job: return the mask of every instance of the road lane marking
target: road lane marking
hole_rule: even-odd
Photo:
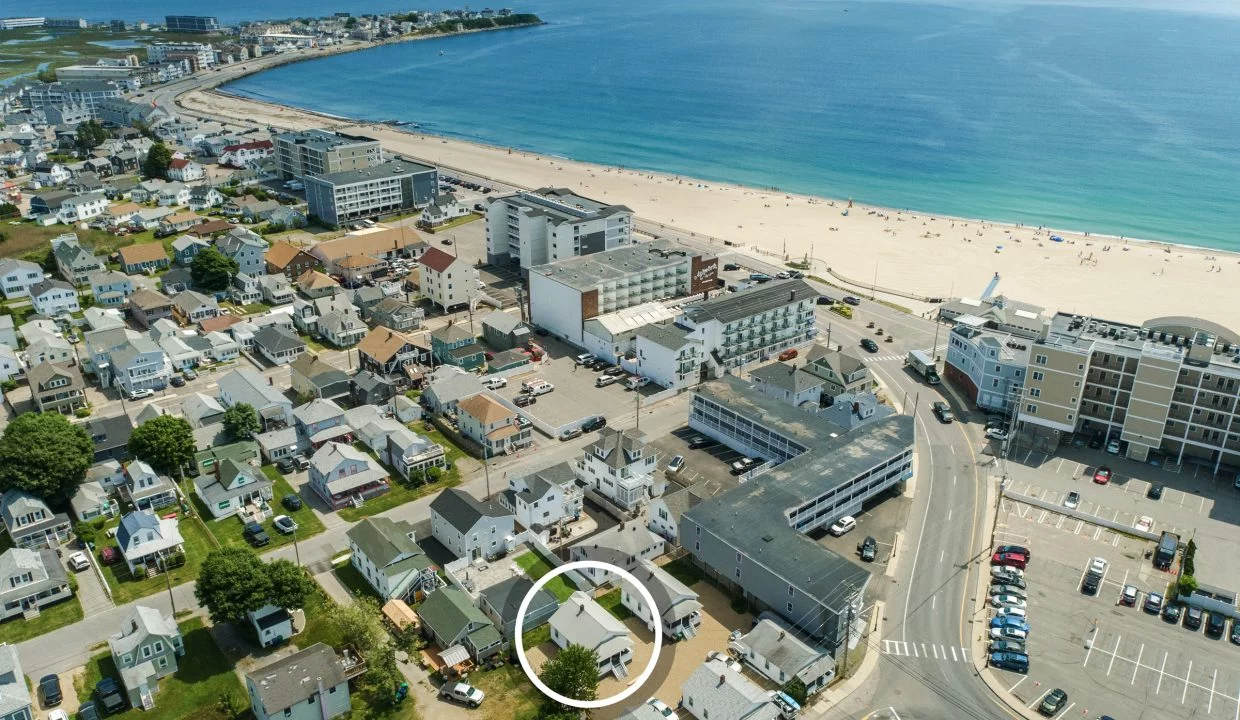
[[[922,655],[928,658],[930,654],[926,651],[926,647],[924,643],[921,643],[921,645]]]
[[[920,657],[920,654],[918,652],[916,643],[912,643],[911,646],[913,653],[914,657]]]
[[[1190,658],[1188,669],[1184,678],[1184,685],[1181,702],[1182,704],[1185,702],[1187,691],[1189,684],[1189,679],[1191,675],[1192,664],[1194,664]]]
[[[950,647],[952,655],[953,662],[959,661],[958,660],[955,646]]]
[[[1213,674],[1211,687],[1210,690],[1210,694],[1207,706],[1207,714],[1211,713],[1213,699],[1215,692],[1214,688],[1216,684],[1217,678],[1217,669],[1215,669]]]
[[[1134,665],[1133,675],[1130,684],[1135,686],[1135,681],[1139,670],[1141,667],[1141,658],[1143,654],[1144,646],[1144,642],[1140,647],[1138,656],[1136,661]]]
[[[935,645],[931,645],[931,649],[933,654],[934,659],[939,659],[938,648],[939,647]]]
[[[1160,691],[1162,682],[1165,675],[1165,667],[1168,655],[1168,651],[1164,651],[1164,656],[1159,671],[1159,679],[1156,688],[1156,696]]]
[[[1109,678],[1118,650],[1118,648],[1122,639],[1122,636],[1117,636],[1115,646],[1111,652],[1111,661],[1108,666],[1107,675]]]

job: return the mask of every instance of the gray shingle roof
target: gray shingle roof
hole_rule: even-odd
[[[0,644],[0,716],[15,713],[31,706],[31,699],[16,646],[7,644]]]
[[[672,323],[654,324],[646,325],[637,329],[636,336],[645,338],[656,344],[671,350],[679,350],[686,345],[689,331]]]
[[[275,716],[282,711],[306,700],[318,692],[318,680],[322,679],[322,684],[326,689],[336,686],[346,681],[343,664],[330,647],[321,642],[315,645],[247,674],[247,681],[254,688],[268,715]]]
[[[295,334],[280,325],[269,325],[262,328],[255,333],[253,338],[255,344],[266,348],[274,353],[305,347],[305,343]]]
[[[601,449],[605,453],[604,462],[610,467],[618,469],[627,466],[636,460],[634,454],[645,449],[646,434],[632,427],[622,430],[610,427],[604,427],[599,432],[597,439],[586,448],[586,452],[592,455],[597,455],[597,450]]]
[[[431,511],[440,516],[460,532],[468,532],[482,517],[504,517],[512,514],[494,502],[483,503],[464,491],[455,488],[442,491],[431,503]]]
[[[819,293],[800,278],[770,282],[735,293],[721,296],[695,304],[685,306],[684,313],[698,323],[711,319],[725,324],[782,307],[791,304],[818,297]]]
[[[834,663],[830,655],[823,648],[812,646],[801,639],[792,631],[785,628],[769,618],[763,618],[749,632],[737,640],[737,644],[753,651],[790,677],[796,676],[803,680],[812,679],[834,671]]]
[[[715,720],[777,720],[781,712],[769,698],[768,693],[738,672],[727,667],[721,660],[711,659],[699,666],[682,685],[682,694],[686,701],[691,698],[694,704],[695,712]]]
[[[775,362],[757,369],[751,372],[752,379],[795,394],[801,393],[823,385],[824,381],[800,368],[784,362]]]
[[[120,632],[112,635],[109,640],[109,645],[115,655],[122,655],[131,652],[151,636],[172,637],[180,634],[176,623],[170,615],[165,615],[156,609],[140,605],[134,607],[122,623]]]

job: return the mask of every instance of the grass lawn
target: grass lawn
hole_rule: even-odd
[[[470,214],[456,218],[442,225],[435,227],[431,232],[434,234],[442,233],[482,218],[478,213],[472,212]]]
[[[280,502],[285,495],[293,494],[292,488],[275,467],[269,465],[262,468],[263,473],[273,482],[273,509],[276,515],[284,514],[289,516],[298,524],[297,537],[298,541],[303,541],[324,531],[324,524],[304,502],[299,510],[290,512]],[[237,516],[214,521],[196,493],[193,498],[195,507],[209,531],[220,546],[235,547],[250,547],[243,535],[243,525]],[[269,544],[261,548],[256,548],[257,552],[264,553],[292,543],[294,535],[282,533],[275,528],[272,520],[266,520],[262,525],[271,539]]]
[[[339,581],[356,597],[368,597],[383,602],[379,596],[362,575],[351,563],[346,562],[333,568],[333,572]]]
[[[622,621],[634,616],[632,612],[621,604],[621,589],[617,587],[604,594],[596,599],[599,605],[601,606],[618,619]]]
[[[670,562],[663,566],[663,570],[686,586],[691,587],[702,579],[703,575],[700,569],[693,565],[687,555]]]
[[[551,642],[550,627],[549,623],[545,623],[536,628],[522,633],[522,638],[524,646],[527,652],[532,648],[538,647],[544,643]]]
[[[232,695],[239,706],[248,706],[245,690],[230,664],[216,645],[202,619],[194,617],[179,623],[186,651],[185,655],[179,659],[177,672],[159,681],[159,689],[154,695],[155,707],[149,711],[131,709],[111,717],[124,718],[141,718],[153,720],[235,720],[234,716],[224,713],[219,706],[220,698],[225,695]],[[85,673],[77,684],[79,698],[84,698],[103,676],[120,677],[109,652],[105,652],[91,658],[86,665]]]
[[[32,620],[24,620],[18,615],[0,624],[0,635],[7,643],[18,643],[80,621],[84,614],[79,600],[76,594],[67,600],[43,608],[39,617]]]
[[[184,543],[186,562],[184,566],[175,569],[170,572],[172,587],[196,579],[201,565],[207,554],[216,547],[211,538],[198,522],[182,517],[179,527]],[[109,566],[103,566],[103,572],[112,590],[114,602],[119,605],[166,590],[167,582],[162,574],[155,574],[142,579],[135,579],[130,575],[127,565],[122,561]]]
[[[523,569],[532,580],[536,581],[551,571],[553,567],[535,552],[528,552],[515,559],[516,564]],[[563,575],[559,575],[548,582],[544,587],[562,603],[571,596],[575,589],[566,579]]]
[[[306,344],[308,349],[316,353],[320,353],[328,348],[316,340],[316,339],[309,335],[301,334],[300,337]]]
[[[471,673],[468,682],[486,693],[486,700],[474,713],[487,720],[534,720],[539,717],[539,707],[543,697],[526,676],[520,666],[515,664],[508,664],[496,669]]]

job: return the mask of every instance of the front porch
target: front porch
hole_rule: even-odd
[[[365,500],[385,493],[390,490],[390,482],[386,479],[373,481],[351,489],[326,496],[320,495],[335,511],[348,506],[361,507]]]

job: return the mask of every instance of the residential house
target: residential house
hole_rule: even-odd
[[[192,393],[184,397],[181,404],[181,414],[190,424],[195,429],[222,422],[225,409],[221,403],[214,397],[201,393]]]
[[[139,161],[137,152],[131,149],[126,149],[115,153],[108,158],[112,166],[114,175],[121,175],[138,171]]]
[[[422,398],[428,410],[443,415],[455,413],[460,402],[483,392],[483,388],[477,375],[449,365],[440,367],[433,371],[425,384],[425,389]]]
[[[336,262],[350,256],[363,255],[379,260],[391,261],[400,258],[417,258],[429,248],[417,232],[404,226],[391,228],[380,226],[348,233],[339,238],[319,243],[309,250],[329,273],[338,273]]]
[[[381,517],[366,518],[346,531],[351,554],[350,563],[383,600],[397,599],[415,601],[437,589],[439,584],[435,565],[415,541],[413,523]]]
[[[417,329],[426,315],[422,308],[394,297],[385,297],[366,310],[366,316],[369,321],[376,325],[403,332]]]
[[[237,168],[246,168],[260,162],[274,153],[274,147],[271,140],[261,140],[222,146],[218,159],[220,165]]]
[[[463,490],[451,488],[443,491],[435,497],[430,506],[433,536],[458,558],[466,558],[470,560],[499,558],[510,551],[514,533],[514,518],[511,512],[492,502],[482,502]]]
[[[524,575],[511,577],[484,589],[479,594],[478,607],[500,630],[504,638],[511,643],[518,631],[516,623],[521,604],[533,587],[533,581]],[[539,627],[548,622],[559,606],[557,598],[543,587],[532,595],[522,621],[521,632],[527,632]]]
[[[189,234],[176,238],[172,244],[176,264],[185,267],[192,265],[194,259],[198,253],[209,246],[209,243],[198,237]]]
[[[18,351],[6,345],[0,347],[0,382],[7,382],[12,379],[21,375],[23,371],[23,364],[17,353]]]
[[[0,709],[2,720],[30,720],[34,718],[28,682],[23,672],[16,646],[4,642],[0,647]]]
[[[185,231],[201,223],[205,220],[195,212],[191,211],[173,213],[162,218],[157,229],[157,236],[165,236]]]
[[[93,193],[103,193],[104,185],[98,175],[93,172],[84,170],[76,177],[66,184],[66,189],[78,195],[83,195]]]
[[[423,359],[423,349],[417,345],[411,336],[383,326],[378,326],[371,330],[358,344],[359,363],[360,367],[386,377],[399,373],[402,369]]]
[[[177,518],[163,519],[149,512],[140,510],[131,512],[123,516],[116,532],[117,543],[131,573],[140,565],[144,566],[150,571],[161,568],[167,557],[184,552],[184,541],[179,530]]]
[[[796,407],[806,407],[817,408],[821,402],[825,380],[791,363],[785,362],[776,362],[753,370],[750,374],[750,379],[756,389],[766,395]]]
[[[109,206],[100,217],[107,225],[114,227],[121,227],[129,225],[134,215],[143,209],[142,205],[132,202],[124,202],[118,204]]]
[[[82,424],[91,438],[94,446],[94,462],[101,462],[111,459],[119,460],[129,457],[127,445],[134,428],[132,421],[126,413],[121,413],[117,415],[106,417],[90,417]]]
[[[584,539],[571,547],[569,552],[570,560],[593,560],[605,562],[633,573],[641,560],[651,560],[662,555],[665,549],[665,543],[663,539],[648,529],[639,521],[626,521]],[[606,570],[591,568],[581,572],[597,586],[617,581],[616,574]]]
[[[218,190],[211,186],[207,185],[200,185],[191,187],[188,205],[191,210],[197,212],[203,212],[222,205],[224,197]]]
[[[318,334],[325,341],[338,348],[346,348],[356,344],[367,334],[369,330],[356,309],[351,307],[326,311],[318,320]]]
[[[117,271],[108,271],[101,273],[96,273],[90,277],[89,282],[95,305],[106,308],[117,307],[123,307],[128,302],[128,298],[135,292],[135,287],[131,279],[124,273]]]
[[[301,294],[307,298],[314,299],[332,295],[340,291],[340,284],[329,276],[316,270],[308,270],[297,276],[297,283]]]
[[[487,369],[488,373],[497,373],[512,370],[524,366],[532,364],[532,360],[531,356],[527,351],[523,350],[512,349],[494,353],[487,362]]]
[[[424,295],[446,312],[450,310],[467,304],[477,292],[477,271],[465,260],[446,253],[438,248],[432,247],[419,258],[420,288]]]
[[[269,243],[259,235],[245,228],[237,227],[216,240],[216,247],[220,252],[238,263],[238,271],[254,277],[266,274],[266,267],[265,254],[269,247]]]
[[[369,370],[361,370],[352,377],[348,379],[349,395],[355,405],[381,405],[391,400],[396,394],[395,384],[383,376]]]
[[[187,335],[183,336],[179,333],[172,333],[160,338],[159,345],[167,357],[172,368],[177,371],[182,371],[200,365],[204,359],[204,352],[196,347],[202,345],[205,338],[195,335]],[[162,322],[172,322],[170,319]]]
[[[517,420],[517,413],[499,402],[486,393],[480,393],[457,403],[458,426],[461,435],[479,444],[483,449],[486,456],[490,457],[509,453],[532,444],[532,427],[520,425]]]
[[[27,373],[27,378],[31,391],[33,406],[39,412],[59,412],[63,414],[69,414],[86,405],[84,390],[85,384],[80,372],[76,366],[45,362],[30,368]]]
[[[457,218],[468,216],[471,212],[469,206],[458,201],[454,193],[446,192],[440,192],[434,197],[428,206],[423,209],[419,219],[419,224],[424,227],[436,228],[446,224]]]
[[[158,242],[125,246],[118,251],[123,271],[128,274],[145,274],[167,269],[170,262],[162,243]],[[166,222],[170,218],[164,218]]]
[[[12,315],[0,315],[0,344],[6,345],[11,348],[15,348],[19,347],[19,343],[14,322]]]
[[[284,205],[280,205],[274,209],[267,215],[267,219],[270,225],[274,225],[281,226],[285,228],[300,228],[305,227],[308,221],[307,215],[300,208]]]
[[[210,346],[206,353],[214,362],[223,362],[233,360],[239,357],[241,350],[241,345],[231,337],[219,332],[210,332],[206,334],[205,339]]]
[[[350,712],[349,679],[344,663],[327,644],[318,643],[246,674],[245,679],[252,712],[257,720],[330,720]]]
[[[69,181],[73,176],[72,172],[64,165],[54,162],[44,162],[36,165],[32,174],[32,179],[37,182],[42,186],[55,186],[63,184]]]
[[[81,311],[76,291],[72,285],[62,280],[46,279],[30,287],[30,294],[31,304],[39,314],[49,317]]]
[[[231,199],[224,204],[224,211],[232,216],[238,216],[251,223],[269,219],[272,213],[281,207],[280,203],[274,200],[260,200],[253,196],[248,195],[241,198]]]
[[[600,430],[595,441],[586,447],[583,459],[579,466],[579,476],[589,489],[617,507],[627,511],[633,509],[650,497],[653,484],[653,474],[657,468],[657,459],[653,451],[648,451],[645,433],[632,428],[620,430],[606,426]]]
[[[729,650],[758,673],[777,685],[783,686],[795,678],[803,684],[807,696],[812,696],[826,688],[835,677],[835,663],[829,652],[799,637],[797,633],[776,620],[764,615],[747,633],[729,641]]]
[[[113,176],[106,179],[104,183],[104,191],[106,196],[110,199],[114,201],[130,199],[133,189],[139,185],[139,178],[132,176]]]
[[[348,374],[320,359],[316,353],[304,352],[290,363],[290,380],[293,391],[300,397],[308,397],[330,399],[338,398],[349,394],[349,378]]]
[[[258,639],[260,646],[264,648],[275,647],[291,637],[294,633],[292,615],[287,609],[272,605],[266,605],[256,610],[247,611],[246,615]]]
[[[843,350],[832,351],[821,345],[814,344],[805,354],[804,370],[823,380],[823,398],[834,398],[842,394],[860,394],[869,392],[875,389],[877,385],[869,369],[861,359]]]
[[[112,635],[108,642],[113,662],[124,687],[130,707],[152,709],[155,705],[154,696],[159,679],[176,672],[178,668],[178,659],[186,653],[180,631],[172,615],[139,604],[133,608],[122,622],[120,632]]]
[[[107,368],[96,367],[96,374],[103,380],[105,375],[111,379],[108,384],[122,388],[125,392],[130,394],[139,389],[161,389],[165,388],[172,373],[171,363],[162,349],[147,337],[139,337],[124,344],[108,353]]]
[[[85,285],[93,274],[106,271],[104,262],[84,248],[73,233],[67,233],[51,240],[58,271],[62,278],[75,285]]]
[[[73,595],[66,571],[59,558],[56,550],[13,547],[0,554],[0,621],[23,615],[27,619],[36,618],[43,608],[69,598]],[[4,694],[3,660],[0,658],[0,712],[5,720],[15,716],[8,714],[13,709],[6,703],[10,697]],[[0,652],[7,649],[7,645],[0,644]],[[19,715],[15,717],[31,717]]]
[[[348,287],[355,287],[383,272],[387,266],[387,262],[365,255],[358,254],[347,256],[336,261],[334,265],[336,273],[340,276],[343,284]]]
[[[387,492],[390,488],[386,471],[366,454],[346,444],[331,442],[314,454],[309,469],[309,485],[335,510],[350,504],[358,507],[366,499]]]
[[[717,656],[709,658],[695,670],[682,685],[682,696],[679,706],[696,720],[779,720],[784,717],[772,694],[726,664],[722,657]]]
[[[319,263],[318,259],[303,249],[282,241],[278,241],[271,244],[264,256],[268,275],[282,274],[291,280],[298,277],[307,272],[315,269]]]
[[[351,311],[356,315],[356,309],[344,292],[339,292],[310,300],[295,298],[292,314],[294,324],[300,333],[316,335],[320,332],[319,322],[322,317],[334,311]]]
[[[203,166],[192,160],[181,158],[179,159],[173,159],[169,164],[167,172],[168,179],[175,181],[186,183],[202,179],[206,175]]]
[[[174,305],[172,300],[162,293],[142,288],[134,291],[128,298],[128,304],[131,316],[141,327],[149,328],[159,319],[170,318],[174,316]]]
[[[485,362],[485,353],[482,347],[476,343],[474,336],[464,325],[450,324],[430,332],[432,354],[436,363],[447,365],[453,365],[464,370],[474,370],[481,367]]]
[[[131,502],[139,510],[155,511],[176,504],[178,499],[176,489],[170,478],[155,471],[149,463],[141,460],[133,460],[125,466],[125,483],[117,487],[122,498]]]
[[[230,287],[228,288],[229,298],[235,303],[242,305],[247,305],[260,303],[262,299],[262,291],[256,278],[250,276],[244,273],[239,272],[232,276]]]
[[[160,207],[143,209],[135,213],[129,218],[128,223],[129,227],[142,230],[148,230],[157,229],[164,220],[177,214],[173,207],[163,206]]]
[[[232,458],[227,458],[213,467],[213,474],[200,475],[194,479],[195,491],[215,520],[232,517],[248,505],[252,505],[260,511],[271,512],[269,503],[273,498],[272,482],[256,467],[249,463],[239,462]]]
[[[679,529],[680,516],[685,512],[710,497],[710,490],[700,484],[669,492],[650,500],[647,515],[647,527],[668,542],[670,546],[680,546]]]
[[[261,294],[261,300],[271,305],[280,305],[294,302],[295,298],[290,282],[284,275],[278,274],[272,275],[268,274],[255,278]]]
[[[122,308],[96,307],[87,307],[83,312],[83,319],[87,328],[91,331],[105,329],[122,328],[126,325],[124,313]]]
[[[524,528],[538,532],[555,527],[564,522],[577,519],[582,512],[583,494],[577,486],[572,465],[568,462],[562,462],[525,475],[510,477],[508,488],[499,494],[497,499],[500,504],[514,513],[517,524]]]
[[[223,375],[218,381],[219,395],[220,399],[227,408],[239,404],[247,404],[255,409],[265,432],[291,426],[293,422],[292,402],[273,386],[270,380],[251,368],[240,368]]]
[[[183,325],[193,325],[205,319],[216,317],[219,313],[219,307],[214,298],[189,290],[185,290],[172,297],[172,316]]]
[[[306,344],[298,335],[280,325],[268,325],[258,330],[254,335],[254,349],[268,361],[274,365],[283,365],[291,362],[301,355],[306,349]]]
[[[638,328],[634,334],[637,358],[637,374],[666,389],[680,390],[696,384],[702,379],[702,367],[705,357],[704,342],[694,336],[689,329],[673,323],[651,323]]]
[[[316,451],[328,442],[351,443],[354,439],[353,435],[354,429],[347,423],[344,410],[332,400],[315,398],[306,404],[294,409],[295,426],[300,434]]]
[[[214,473],[216,467],[230,459],[240,464],[258,465],[260,461],[260,447],[256,442],[249,440],[243,440],[222,445],[216,444],[206,450],[196,453],[194,457],[194,465],[196,474],[201,475]]]
[[[382,288],[378,287],[362,285],[363,286],[353,288],[350,294],[354,305],[365,315],[380,301],[388,296]]]
[[[411,480],[416,478],[427,479],[430,468],[436,467],[442,470],[447,469],[447,461],[444,448],[423,435],[416,433],[397,422],[396,427],[389,433],[381,455],[387,463],[406,479]]]
[[[525,347],[531,338],[531,331],[517,316],[500,310],[495,310],[482,319],[483,339],[489,347],[495,350],[507,350]]]
[[[160,207],[168,207],[183,206],[188,204],[190,196],[190,190],[188,186],[180,182],[170,182],[158,188],[155,199]]]
[[[119,511],[119,504],[111,495],[108,489],[100,481],[88,479],[79,485],[70,503],[74,516],[80,521],[87,521],[98,517],[111,518],[115,517]]]
[[[427,638],[441,649],[440,654],[446,664],[455,665],[470,659],[480,662],[504,649],[504,641],[499,631],[483,612],[474,606],[467,595],[455,587],[446,587],[430,594],[417,609],[422,631]]]
[[[265,462],[274,463],[284,458],[301,453],[306,449],[295,427],[287,427],[261,433],[253,436],[256,443]]]
[[[44,548],[57,548],[67,542],[71,534],[71,524],[68,516],[63,513],[53,513],[44,500],[22,490],[13,488],[0,495],[0,515],[12,543],[17,547],[36,550]]]
[[[627,677],[627,665],[632,662],[634,642],[626,626],[612,615],[583,591],[576,591],[553,613],[549,620],[552,641],[562,650],[571,645],[578,645],[594,652],[597,658],[598,674],[601,678],[613,673],[619,681]]]
[[[655,622],[660,622],[665,642],[693,638],[701,621],[702,604],[698,599],[698,594],[665,570],[647,559],[641,559],[631,572],[652,597],[655,604],[651,607],[636,588],[626,579],[621,578],[621,603],[627,608],[653,632]]]
[[[216,219],[209,219],[190,228],[187,232],[188,235],[205,240],[212,240],[237,228],[237,226],[224,220]]]
[[[42,268],[37,264],[29,261],[17,259],[4,259],[0,264],[0,290],[6,299],[29,297],[31,288],[44,280],[44,274]]]

